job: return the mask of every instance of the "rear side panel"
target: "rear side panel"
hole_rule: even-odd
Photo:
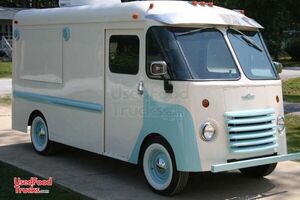
[[[35,110],[39,110],[45,116],[47,123],[51,140],[55,141],[97,153],[102,153],[104,148],[104,71],[103,67],[104,63],[104,56],[103,51],[104,31],[100,24],[78,24],[68,25],[23,26],[14,27],[20,31],[20,39],[14,41],[14,47],[16,51],[14,58],[13,91],[14,95],[13,106],[13,128],[25,132],[27,131],[27,125],[30,114]],[[69,36],[62,34],[68,30]]]

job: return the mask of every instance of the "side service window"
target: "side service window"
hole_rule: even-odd
[[[134,75],[138,73],[139,69],[139,39],[137,36],[129,35],[114,35],[110,37],[109,46],[109,65],[110,71],[114,73],[129,74]]]

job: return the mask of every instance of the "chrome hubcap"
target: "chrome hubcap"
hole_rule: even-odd
[[[46,133],[44,129],[42,127],[38,133],[38,136],[42,137],[46,135]]]
[[[156,161],[156,167],[160,173],[164,173],[166,171],[167,167],[166,168],[166,163],[163,158],[158,158]]]

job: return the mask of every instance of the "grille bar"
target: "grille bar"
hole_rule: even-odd
[[[230,118],[231,117],[235,118],[240,117],[247,117],[260,116],[274,114],[274,110],[272,109],[262,109],[260,110],[251,110],[245,111],[229,112],[225,113],[225,116]]]
[[[274,149],[278,147],[278,146],[277,142],[276,144],[272,143],[274,144],[263,145],[258,147],[253,147],[237,148],[232,148],[232,153],[254,153],[261,152]]]
[[[229,132],[238,132],[253,131],[263,130],[267,129],[271,129],[275,127],[276,125],[271,123],[270,124],[262,125],[249,125],[245,126],[233,127],[228,128]]]
[[[277,138],[275,137],[271,137],[269,138],[263,139],[257,138],[259,139],[245,140],[244,140],[236,142],[230,142],[230,146],[233,147],[238,147],[249,146],[258,145],[262,144],[271,143],[275,141],[276,141]]]
[[[253,118],[239,119],[234,119],[228,120],[227,124],[237,124],[235,125],[243,124],[247,124],[260,123],[264,122],[271,121],[275,120],[275,116],[271,116],[273,115],[269,116],[257,117]]]
[[[274,130],[270,130],[272,131],[262,131],[250,132],[246,132],[239,134],[230,134],[229,136],[230,140],[242,140],[247,139],[260,138],[265,137],[272,136],[276,134],[276,131]]]

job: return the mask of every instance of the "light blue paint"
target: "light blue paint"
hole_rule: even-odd
[[[152,133],[156,133],[162,135],[170,144],[174,152],[176,161],[177,169],[180,171],[188,171],[193,172],[201,171],[200,157],[198,148],[196,135],[195,128],[192,117],[189,111],[184,107],[180,105],[159,102],[155,100],[145,90],[144,95],[144,105],[143,122],[143,126],[139,134],[137,141],[130,157],[129,162],[137,164],[141,145],[144,140],[148,135]]]
[[[247,160],[229,163],[219,164],[214,165],[211,167],[211,171],[215,173],[217,172],[221,172],[226,171],[238,169],[251,167],[269,164],[285,161],[294,160],[300,160],[300,153],[293,153],[295,154],[291,154],[275,156],[260,158]]]
[[[259,109],[257,110],[238,111],[230,112],[225,113],[225,117],[250,117],[266,115],[274,114],[274,109]]]
[[[271,121],[275,120],[275,116],[273,115],[269,115],[271,116],[265,116],[252,118],[236,119],[231,119],[226,122],[229,124],[234,124],[238,125],[243,124],[248,124],[259,123]]]
[[[42,121],[38,121],[36,124],[36,126],[34,128],[32,136],[34,141],[35,141],[35,145],[37,146],[37,149],[43,149],[44,146],[47,142],[48,135],[47,128],[45,127],[43,122]],[[45,135],[40,135],[41,132],[45,133]]]
[[[266,138],[262,138],[264,139],[259,138],[247,140],[242,140],[238,141],[230,142],[230,146],[233,147],[241,147],[248,146],[259,145],[263,144],[272,143],[276,141],[278,139],[275,137],[270,137]]]
[[[14,32],[14,38],[18,41],[20,38],[21,34],[19,29],[15,29]]]
[[[278,147],[276,133],[276,129],[275,116],[274,109],[259,109],[257,110],[237,111],[225,113],[226,122],[228,126],[228,132],[230,152],[233,153],[256,153],[274,149]]]
[[[229,135],[229,139],[236,140],[252,139],[257,138],[269,137],[274,135],[276,134],[276,130],[272,129],[274,130],[268,131],[266,131],[262,130],[264,131],[249,132],[245,132],[237,134],[238,133],[232,134]]]
[[[233,153],[257,153],[269,150],[274,149],[278,147],[278,144],[276,143],[271,143],[269,144],[261,145],[257,146],[253,146],[241,148],[233,148],[232,146],[231,151]]]
[[[253,131],[257,131],[262,130],[271,129],[276,127],[276,124],[274,123],[269,123],[271,124],[261,125],[256,125],[250,124],[247,126],[233,127],[229,127],[228,130],[230,132],[238,132]]]
[[[65,41],[69,41],[70,37],[70,33],[71,35],[70,30],[68,27],[64,27],[63,30],[63,37]]]
[[[68,99],[57,97],[50,96],[37,94],[33,93],[24,92],[14,91],[13,93],[14,97],[22,98],[27,100],[50,104],[63,106],[90,111],[96,112],[100,112],[103,110],[103,106],[100,104],[93,103],[80,101],[76,100]]]
[[[162,185],[166,183],[168,180],[170,176],[172,176],[170,168],[171,168],[171,162],[168,158],[166,154],[160,150],[158,150],[153,152],[149,155],[148,169],[149,173],[152,179],[153,180],[158,184]],[[158,159],[163,159],[166,165],[166,169],[164,171],[160,171],[156,165]]]

